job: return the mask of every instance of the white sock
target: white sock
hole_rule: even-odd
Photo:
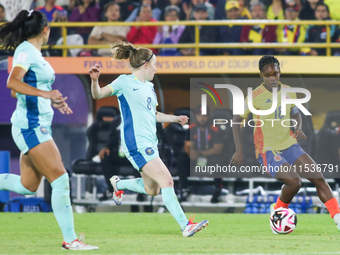
[[[333,220],[334,218],[335,224],[339,224],[338,223],[340,219],[340,213],[339,213],[335,215],[334,214]]]

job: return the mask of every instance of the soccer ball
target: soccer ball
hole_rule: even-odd
[[[270,217],[270,225],[272,230],[274,234],[287,234],[293,232],[293,231],[296,227],[297,221],[297,217],[294,211],[288,208],[284,208],[282,207],[275,210],[274,210]]]

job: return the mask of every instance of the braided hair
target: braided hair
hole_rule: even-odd
[[[273,56],[264,56],[260,59],[259,64],[259,69],[261,73],[262,73],[265,66],[269,64],[277,64],[277,65],[280,70],[280,64],[278,60],[278,59]]]

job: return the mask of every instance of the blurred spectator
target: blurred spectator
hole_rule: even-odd
[[[0,0],[0,5],[1,3],[4,7],[6,11],[6,20],[8,21],[12,21],[21,10],[30,10],[33,2],[33,0],[20,0],[22,1],[16,0]]]
[[[150,5],[152,10],[152,18],[156,20],[160,20],[161,15],[161,11],[160,9],[155,7],[155,2],[154,4],[153,0],[141,0],[141,2],[140,6],[146,5]],[[136,21],[137,16],[140,11],[140,7],[136,8],[135,8],[130,15],[125,21],[127,22],[131,22]]]
[[[127,39],[130,43],[137,44],[152,44],[154,39],[157,32],[157,26],[133,26],[130,31],[127,35]],[[136,19],[136,21],[147,21],[156,22],[158,21],[152,18],[152,13],[151,6],[149,5],[144,5],[140,8],[140,12],[139,15]]]
[[[206,166],[217,165],[215,164],[221,165],[221,155],[225,141],[223,141],[223,136],[218,128],[208,124],[209,115],[201,115],[201,106],[198,106],[195,110],[196,123],[190,125],[189,129],[187,131],[184,146],[184,152],[178,157],[177,166],[180,166],[178,170],[179,176],[179,183],[181,191],[181,201],[186,201],[187,199],[186,195],[190,192],[187,179],[190,175],[190,167],[199,166],[203,167]],[[222,178],[215,178],[215,190],[211,200],[212,203],[218,203],[222,187]]]
[[[36,9],[37,10],[45,14],[49,22],[54,22],[56,18],[54,14],[57,12],[61,11],[65,11],[64,10],[61,6],[55,5],[56,1],[57,0],[45,0],[45,5]]]
[[[126,36],[130,29],[128,26],[116,26],[112,25],[110,26],[95,26],[92,31],[89,37],[88,44],[99,44],[108,45],[109,43],[113,43],[119,40],[126,41]],[[115,22],[119,21],[120,17],[120,9],[119,5],[114,2],[111,2],[104,6],[105,15],[105,19],[109,22]],[[111,56],[112,54],[110,49],[98,49],[98,55],[105,56]]]
[[[241,17],[245,18],[252,19],[252,16],[248,8],[247,7],[247,0],[237,0],[237,3],[238,1],[240,7]],[[235,1],[233,0],[227,0],[230,1]]]
[[[192,19],[194,19],[194,7],[199,4],[204,4],[207,8],[208,16],[210,20],[213,20],[214,18],[214,10],[215,12],[213,5],[209,3],[204,0],[191,0],[190,4],[187,4],[185,1],[183,4],[183,10],[184,10],[186,14],[186,18],[187,20]]]
[[[317,4],[322,2],[322,0],[307,0],[304,4],[299,16],[300,19],[303,20],[315,20],[315,11]]]
[[[0,5],[0,22],[7,22],[6,18],[5,20],[6,14],[5,8],[1,3]],[[11,56],[13,55],[13,51],[12,50],[10,51],[1,50],[0,48],[0,57],[5,56]],[[3,42],[1,39],[0,41],[0,46],[4,45],[3,44]]]
[[[175,6],[179,8],[180,9],[179,20],[186,20],[186,14],[183,9],[182,2],[182,0],[165,0],[166,4],[166,7],[169,6]],[[165,20],[165,7],[163,10],[162,8],[162,13],[161,20]]]
[[[279,25],[277,29],[277,41],[280,43],[303,43],[305,40],[306,35],[307,27],[306,25]],[[298,20],[299,12],[299,6],[296,4],[292,5],[287,5],[285,9],[285,12],[286,20]],[[298,55],[301,49],[299,48],[280,48],[276,50],[284,55]]]
[[[113,0],[116,3],[120,6],[120,10],[121,20],[124,21],[128,18],[132,11],[139,6],[139,3],[133,2],[130,0]],[[104,6],[108,3],[112,1],[112,0],[103,0],[99,0],[99,4],[102,10],[103,8],[104,10]]]
[[[219,29],[219,37],[218,41],[224,43],[239,43],[241,38],[242,26],[228,25],[226,26],[220,26]],[[239,3],[236,1],[228,1],[225,6],[226,16],[228,20],[234,20],[241,19],[241,13]],[[241,55],[243,54],[243,50],[241,49],[223,49],[222,51],[224,55]]]
[[[227,18],[226,15],[225,9],[226,7],[227,0],[222,0],[218,0],[215,10],[215,20],[223,20]],[[251,13],[250,13],[247,7],[247,0],[228,0],[229,1],[237,1],[239,4],[240,14],[241,12],[240,17],[251,19]],[[256,0],[256,4],[258,1],[259,0]]]
[[[51,30],[49,38],[48,44],[52,44],[52,45],[56,44],[57,40],[61,37],[62,37],[62,29],[59,27],[51,27]],[[68,20],[67,15],[67,11],[63,9],[61,10],[57,10],[54,12],[52,22],[67,22]]]
[[[217,36],[217,27],[213,26],[201,26],[199,27],[200,31],[199,34],[201,43],[211,43],[216,42]],[[193,26],[187,26],[183,32],[179,40],[179,43],[194,43],[195,41],[195,27]],[[197,4],[194,8],[194,20],[209,20],[207,8],[205,4]],[[184,56],[191,56],[195,55],[195,49],[191,48],[183,48],[182,47],[181,52]],[[200,55],[213,55],[215,54],[215,50],[213,49],[201,49],[200,51]]]
[[[61,45],[63,42],[62,32],[62,28],[58,27],[52,27],[51,30],[49,39],[48,44],[51,45]],[[78,34],[68,34],[66,38],[66,44],[69,45],[84,45],[84,41],[82,37]],[[68,20],[67,15],[67,11],[66,10],[62,10],[62,11],[57,10],[54,14],[53,17],[53,22],[67,22]],[[43,50],[42,52],[44,56],[62,56],[62,50],[54,50],[50,49],[48,50]],[[77,56],[82,49],[76,48],[72,49],[68,50],[69,55],[73,56]]]
[[[308,30],[306,36],[305,42],[312,43],[325,43],[327,38],[327,35],[326,26],[322,25],[323,26],[315,25],[311,25]],[[325,4],[321,3],[316,6],[315,11],[315,16],[317,20],[330,20],[330,14],[328,6]],[[305,48],[307,49],[303,49],[301,54],[304,55],[321,56],[325,56],[326,54],[326,49],[322,48],[317,48],[313,49],[309,48]],[[331,30],[331,41],[334,42],[336,41],[336,28],[335,24],[330,26]]]
[[[243,43],[251,43],[249,42],[258,43],[265,42],[269,43],[276,42],[276,26],[271,26],[262,24],[262,25],[247,26],[243,26],[241,36],[240,42]],[[264,4],[260,2],[256,2],[251,5],[251,14],[253,19],[260,20],[266,19],[265,8]],[[249,49],[244,52],[248,55],[273,55],[276,53],[272,50],[262,49]]]
[[[57,5],[63,7],[65,10],[70,4],[70,2],[74,1],[75,3],[75,0],[57,0],[55,1],[55,5]],[[46,2],[46,0],[33,0],[36,2],[36,6],[37,8],[45,6]]]
[[[324,3],[328,5],[330,12],[330,17],[334,20],[340,20],[340,1],[338,0],[324,0]]]
[[[96,0],[82,0],[82,4],[74,8],[69,19],[70,22],[95,22],[100,21],[101,13],[99,5],[94,1]],[[79,27],[76,29],[76,33],[80,34],[83,38],[85,42],[86,45],[89,34],[91,33],[92,28],[90,27]]]
[[[5,8],[1,3],[0,6],[0,22],[7,22],[6,17],[6,13]]]
[[[68,13],[68,16],[69,18],[74,8],[79,5],[80,0],[69,0],[69,3],[67,7],[64,8],[66,9]]]
[[[283,20],[285,19],[284,12],[285,0],[273,0],[272,4],[268,7],[267,14],[267,19],[272,20]]]
[[[163,26],[158,26],[158,31],[154,39],[153,44],[177,44],[185,28],[185,26],[183,25],[165,25]],[[165,21],[178,21],[179,19],[180,9],[176,6],[168,6],[165,10]],[[174,56],[179,54],[179,53],[176,48],[162,48],[164,49],[160,49],[160,55],[163,56]]]
[[[218,0],[218,1],[215,7],[215,12],[214,19],[217,20],[222,20],[226,19],[226,11],[225,13],[226,0]]]

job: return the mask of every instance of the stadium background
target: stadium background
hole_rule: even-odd
[[[53,136],[61,152],[66,169],[72,169],[72,162],[78,158],[84,158],[87,146],[86,130],[92,123],[96,115],[96,111],[102,106],[118,106],[116,98],[108,98],[96,101],[91,99],[87,70],[94,64],[98,64],[102,67],[100,85],[108,84],[122,73],[130,73],[126,62],[111,61],[109,57],[92,56],[78,57],[66,57],[68,48],[86,48],[87,45],[75,46],[65,44],[58,46],[51,46],[44,50],[62,49],[64,57],[46,57],[47,61],[51,63],[57,74],[54,87],[69,97],[69,104],[75,113],[71,116],[64,116],[56,112],[53,124]],[[228,83],[234,78],[253,78],[257,80],[259,76],[258,65],[259,56],[190,56],[158,57],[157,71],[154,82],[160,106],[159,110],[172,114],[179,108],[190,108],[190,78],[224,78]],[[326,128],[324,126],[327,113],[334,111],[339,111],[339,79],[340,73],[339,69],[340,59],[334,56],[277,56],[281,64],[282,79],[294,79],[294,84],[288,85],[306,88],[311,91],[312,98],[307,107],[312,112],[312,123],[316,135],[324,127],[333,135],[331,139],[324,142],[330,145],[322,149],[325,154],[332,154],[332,163],[339,161],[336,140],[334,140],[339,128],[340,119],[335,119]],[[15,107],[15,100],[10,97],[10,91],[6,89],[6,82],[12,61],[11,56],[3,58],[0,64],[2,68],[0,72],[0,106],[1,110],[0,119],[0,150],[11,151],[11,164],[10,173],[20,173],[18,161],[19,153],[11,137],[10,130],[10,117]],[[77,26],[113,25],[104,23],[66,23],[51,23],[51,27],[61,27],[65,38],[67,31],[66,27]],[[205,47],[238,47],[230,43],[224,43],[216,46],[201,42],[196,38],[196,42],[192,42],[192,47],[196,48],[196,55],[200,46]],[[231,204],[226,200],[218,205],[209,204],[210,212],[217,212],[229,207],[235,207],[234,200]],[[328,41],[315,47],[336,48],[340,46],[337,42]],[[284,45],[278,44],[257,45],[261,47],[297,47],[294,43]],[[14,13],[14,7],[21,9],[28,1],[19,1],[8,10]],[[246,185],[235,182],[237,180],[226,180],[228,188],[231,182],[245,189],[250,182],[246,180]],[[77,179],[72,178],[73,196],[76,197]],[[82,180],[81,198],[84,204],[86,199],[83,194],[85,190],[85,181]],[[337,25],[338,21],[324,21],[317,24]],[[242,48],[254,48],[255,44],[250,43],[242,45]],[[305,23],[311,24],[316,21],[295,21],[291,24]],[[259,21],[248,20],[237,23],[254,24]],[[108,47],[100,45],[87,46],[92,49]],[[44,195],[43,184],[38,193],[39,197]],[[185,20],[182,24],[199,25]],[[245,84],[241,89],[245,92],[249,84]],[[165,45],[153,45],[154,48],[161,48]],[[225,24],[234,23],[229,21],[219,21]],[[230,101],[226,100],[228,108],[231,109]],[[209,25],[209,21],[198,24],[201,25]],[[199,180],[199,185],[204,185],[204,180]],[[334,191],[336,186],[334,181],[331,185]],[[94,203],[93,198],[89,198],[90,204]],[[269,23],[275,24],[275,21],[265,21]],[[11,193],[10,198],[18,195]],[[158,23],[163,25],[173,23]],[[32,4],[38,4],[38,2],[33,1]],[[178,46],[188,47],[183,44]],[[146,23],[140,25],[152,25]],[[268,185],[263,181],[263,185]]]

